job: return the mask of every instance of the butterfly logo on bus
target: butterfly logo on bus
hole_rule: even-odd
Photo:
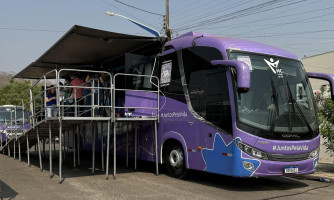
[[[264,60],[271,69],[275,75],[276,74],[278,77],[279,78],[283,78],[283,76],[282,69],[278,68],[279,62],[279,60],[278,60],[274,62],[274,59],[272,58],[271,57],[269,61],[265,59]]]

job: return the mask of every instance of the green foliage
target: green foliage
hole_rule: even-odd
[[[22,98],[24,101],[24,105],[26,110],[29,110],[30,92],[30,82],[26,80],[22,82],[14,80],[10,80],[10,82],[6,85],[0,88],[0,105],[13,105],[22,106]],[[40,92],[41,88],[40,86],[37,86],[33,88],[33,95],[37,95]]]
[[[334,156],[334,103],[330,98],[326,98],[324,95],[325,91],[323,87],[321,89],[321,93],[315,95],[318,109],[318,117],[320,124],[319,128],[322,135],[327,140],[324,144],[326,147],[328,152],[330,152],[331,156]]]

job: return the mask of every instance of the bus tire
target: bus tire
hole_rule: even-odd
[[[165,160],[169,173],[172,177],[179,178],[185,178],[187,170],[185,166],[185,158],[183,150],[181,146],[177,144],[173,143],[167,147],[165,156]]]

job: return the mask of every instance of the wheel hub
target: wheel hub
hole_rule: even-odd
[[[170,152],[169,159],[171,166],[177,168],[183,165],[183,153],[181,149],[175,149]]]

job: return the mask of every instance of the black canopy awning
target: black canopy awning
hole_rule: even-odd
[[[76,68],[88,68],[94,64],[101,63],[123,55],[127,53],[155,44],[153,43],[160,44],[165,38],[145,37],[116,33],[75,25],[49,49],[40,57],[20,72],[14,76],[14,78],[37,79],[53,69]],[[48,75],[48,78],[54,78],[54,73]]]

